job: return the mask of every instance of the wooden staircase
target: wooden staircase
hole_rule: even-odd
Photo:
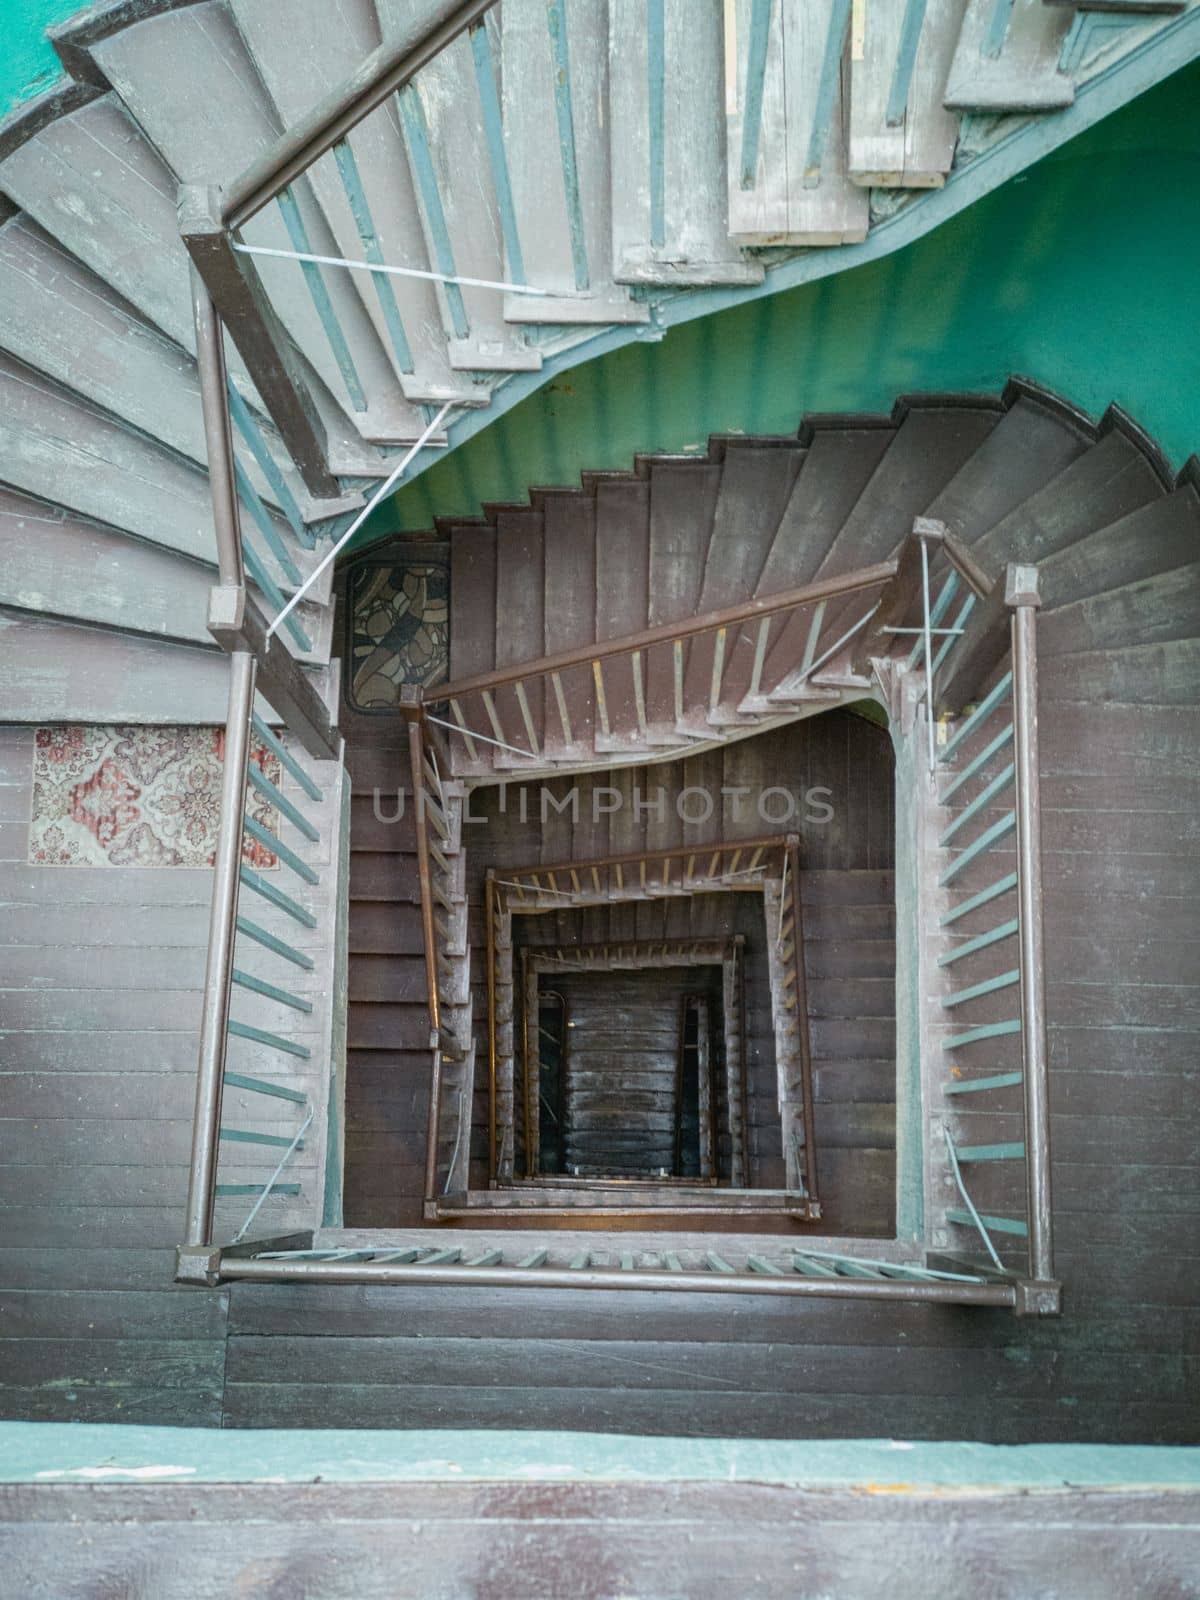
[[[993,145],[1111,80],[1131,63],[1161,74],[1187,55],[1197,19],[1194,0],[1085,6],[1037,4],[882,7],[855,32],[845,0],[773,8],[750,0],[655,0],[653,4],[510,0],[491,8],[240,228],[242,246],[284,254],[231,255],[257,283],[280,345],[228,349],[229,396],[249,581],[275,612],[444,404],[452,407],[413,472],[549,373],[617,340],[657,332],[709,286],[752,292],[813,246],[834,253],[935,186],[969,172]],[[256,0],[110,0],[51,31],[67,77],[0,127],[0,408],[4,415],[0,528],[15,553],[0,590],[14,719],[219,722],[225,679],[205,628],[205,596],[216,564],[188,267],[176,209],[180,184],[229,190],[373,53],[395,46],[413,20],[404,0],[346,0],[332,32],[322,0]],[[651,520],[656,557],[646,591],[598,589],[597,639],[711,609],[744,595],[747,571],[764,592],[780,585],[765,548],[802,462],[810,484],[829,472],[832,499],[810,515],[834,518],[859,491],[873,442],[810,438],[713,457],[708,472],[660,461],[649,478],[595,484],[601,546],[619,571],[621,537],[642,553]],[[324,579],[287,623],[293,648],[317,667],[330,655],[331,589]],[[754,644],[730,639],[729,695],[698,718],[738,731],[754,670]],[[738,560],[721,535],[737,514],[739,467],[772,475]],[[511,641],[489,666],[575,638],[578,593],[565,610],[543,611],[545,639]],[[670,540],[695,515],[714,527],[711,561],[688,545],[675,571]],[[671,667],[648,662],[648,712],[671,711]],[[711,641],[689,651],[687,705],[711,679]],[[497,515],[502,571],[532,523]],[[287,259],[288,253],[395,267],[387,275]],[[614,710],[612,753],[625,754],[633,700]],[[576,560],[562,555],[546,583],[558,607]],[[295,434],[302,413],[321,444],[318,461]],[[573,511],[548,494],[544,526]],[[843,445],[854,459],[841,479],[832,460]],[[815,553],[822,541],[797,524],[795,538]],[[73,677],[67,663],[86,651],[89,673]],[[595,748],[596,730],[578,726],[581,747]],[[787,539],[772,554],[788,569]]]

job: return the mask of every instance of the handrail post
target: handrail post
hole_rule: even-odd
[[[196,265],[191,266],[192,299],[202,411],[207,453],[220,582],[223,587],[243,588],[245,583],[239,505],[237,493],[222,325],[212,298]]]
[[[793,954],[795,977],[795,1000],[800,1060],[802,1107],[804,1122],[806,1171],[805,1185],[809,1198],[818,1198],[817,1166],[811,1046],[803,924],[803,903],[801,889],[799,845],[798,836],[789,835],[786,850],[786,858],[790,864],[791,891],[793,903]]]
[[[497,1110],[496,1106],[497,1076],[496,961],[495,927],[496,897],[495,870],[489,867],[485,882],[485,908],[488,1010],[489,1088],[489,1127],[488,1150],[489,1183],[494,1182],[497,1174]]]
[[[255,688],[256,666],[253,656],[244,650],[231,653],[222,789],[221,820],[215,856],[189,1182],[185,1219],[184,1248],[205,1246],[211,1243],[220,1122],[241,857],[246,776]]]
[[[441,1036],[436,943],[433,906],[432,879],[424,800],[423,744],[421,688],[416,685],[404,685],[401,693],[400,710],[406,721],[412,786],[412,801],[421,906],[422,935],[426,978],[430,1049],[432,1053],[432,1066],[426,1154],[425,1201],[432,1202],[435,1198],[441,1091]]]
[[[1051,1201],[1050,1144],[1041,849],[1036,612],[1040,603],[1037,567],[1010,564],[1006,572],[1005,603],[1011,610],[1019,941],[1019,954],[1025,1118],[1030,1276],[1037,1282],[1054,1279]]]

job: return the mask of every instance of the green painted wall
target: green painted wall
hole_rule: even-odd
[[[710,432],[791,432],[805,410],[885,410],[905,390],[998,390],[1012,372],[1031,376],[1096,414],[1117,400],[1156,436],[1177,466],[1200,446],[1200,318],[1196,314],[1196,264],[1200,259],[1200,135],[1200,64],[1194,64],[924,238],[881,261],[676,328],[661,343],[630,345],[567,373],[522,403],[403,491],[363,531],[369,537],[430,526],[433,514],[474,514],[482,500],[525,500],[528,485],[576,483],[581,469],[627,468],[637,450],[701,448]]]
[[[0,113],[6,113],[16,105],[51,86],[62,74],[57,57],[44,36],[47,27],[64,21],[81,9],[79,0],[1,0],[3,16],[0,20]]]

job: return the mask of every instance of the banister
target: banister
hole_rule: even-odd
[[[623,656],[756,619],[764,618],[834,597],[851,594],[889,582],[897,570],[896,560],[880,563],[843,576],[826,579],[773,595],[761,597],[672,623],[664,623],[622,637],[553,653],[527,662],[443,683],[425,692],[426,702],[436,704],[512,685],[517,682]]]
[[[430,1048],[434,1059],[430,1085],[430,1109],[427,1127],[425,1198],[433,1201],[436,1188],[441,1082],[441,1019],[430,851],[423,804],[424,790],[422,720],[419,701],[410,693],[402,697],[401,710],[407,722],[408,746],[412,784],[413,811],[420,899],[423,951],[425,967]]]
[[[1024,1077],[1029,1260],[1031,1278],[1040,1283],[1054,1278],[1051,1198],[1047,1036],[1041,850],[1036,613],[1040,603],[1037,567],[1009,564],[1003,595],[1012,615],[1014,746],[1016,773],[1016,838],[1021,1031]]]
[[[190,1166],[184,1228],[184,1249],[211,1244],[224,1068],[227,1043],[245,803],[246,774],[257,668],[252,654],[240,649],[231,656],[219,832],[215,854]]]
[[[438,0],[414,9],[417,13],[394,39],[387,40],[370,53],[350,77],[314,106],[227,186],[220,208],[220,222],[230,232],[241,227],[299,177],[321,156],[345,139],[365,117],[400,89],[466,29],[483,18],[496,0]]]

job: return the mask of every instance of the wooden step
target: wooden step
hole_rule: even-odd
[[[763,281],[763,264],[746,255],[728,236],[723,118],[713,88],[721,83],[724,42],[721,11],[714,7],[697,7],[689,0],[664,0],[661,7],[649,8],[640,0],[611,0],[609,11],[610,126],[622,133],[611,145],[613,269],[617,282],[670,285],[751,284]]]
[[[503,309],[509,321],[564,324],[639,323],[649,319],[649,307],[613,281],[610,160],[611,118],[608,90],[608,12],[586,0],[511,0],[500,15],[498,62],[492,35],[488,68],[502,85],[503,148],[513,214],[505,230],[505,264],[509,280],[536,286],[546,292],[540,297],[507,295]],[[484,48],[478,33],[473,40],[478,55]]]
[[[941,186],[951,168],[959,132],[958,120],[943,104],[947,78],[967,0],[951,0],[937,7],[869,7],[862,19],[862,33],[850,58],[849,174],[857,184],[920,189]]]
[[[990,0],[969,0],[946,83],[945,104],[954,111],[997,113],[1054,110],[1071,104],[1075,95],[1072,78],[1060,69],[1060,57],[1072,20],[1068,8],[1036,0],[1020,0],[998,7]]]
[[[315,162],[307,174],[333,232],[340,256],[427,271],[433,264],[424,244],[417,202],[396,117],[386,114],[366,117],[334,158]],[[286,27],[279,26],[279,13],[269,0],[234,0],[231,9],[247,49],[269,93],[280,126],[291,126],[329,93],[343,85],[381,40],[373,0],[347,0],[338,11],[339,27],[330,29],[328,8],[319,0],[298,0],[289,7]],[[442,324],[444,302],[431,282],[417,278],[353,272],[345,276],[358,295],[407,398],[440,404],[449,399],[468,405],[486,404],[487,390],[450,368],[447,341],[451,327]]]
[[[229,181],[274,143],[281,128],[231,15],[219,4],[206,0],[201,4],[151,15],[142,23],[99,39],[88,48],[91,56],[182,183],[215,184]],[[348,273],[330,271],[319,276],[329,311],[326,321],[312,298],[300,264],[260,257],[255,265],[282,322],[364,438],[379,441],[415,440],[423,426],[423,417],[402,397],[387,357]],[[337,241],[307,177],[289,189],[303,241],[297,242],[278,203],[265,208],[242,231],[247,243],[337,256]]]
[[[1194,562],[1063,606],[1039,619],[1038,640],[1039,656],[1048,660],[1059,656],[1200,638],[1200,563]]]

